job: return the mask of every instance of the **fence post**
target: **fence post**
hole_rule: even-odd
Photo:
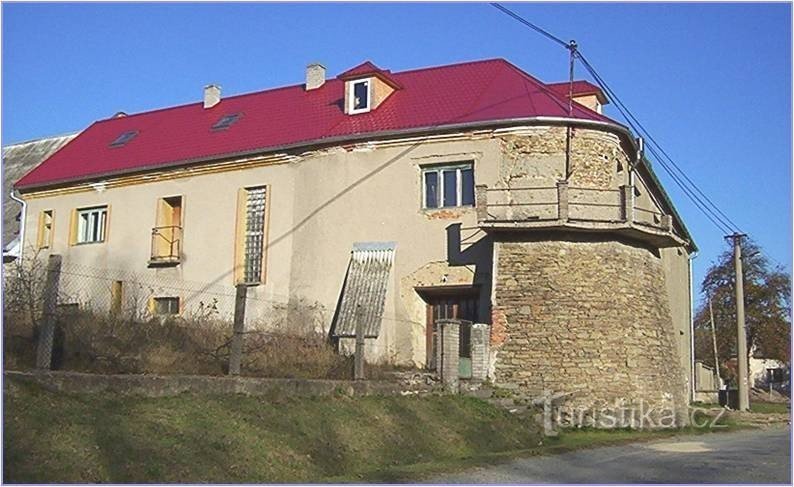
[[[123,297],[123,282],[119,280],[112,282],[111,293],[111,315],[117,315],[121,313]]]
[[[358,303],[356,310],[356,327],[354,365],[354,380],[362,380],[365,378],[364,365],[365,335],[364,322],[364,314],[362,306]]]
[[[455,393],[459,393],[459,337],[461,320],[455,319],[443,319],[436,322],[439,328],[440,336],[439,334],[438,346],[441,350],[440,362],[436,366],[445,389],[449,392]]]
[[[55,328],[57,300],[62,259],[60,255],[50,255],[48,261],[47,272],[44,291],[43,304],[43,315],[38,337],[36,367],[39,369],[49,370],[51,367],[53,343]]]
[[[568,188],[569,188],[567,180],[561,180],[557,182],[558,204],[558,220],[564,223],[569,219],[569,199]]]
[[[240,373],[244,329],[246,301],[247,295],[247,286],[242,284],[237,284],[236,291],[233,330],[233,334],[230,347],[229,368],[229,375],[239,375]]]

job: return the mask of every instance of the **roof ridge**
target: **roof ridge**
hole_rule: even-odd
[[[7,145],[2,146],[3,150],[15,147],[34,143],[46,140],[58,139],[62,138],[71,137],[78,135],[81,131],[75,131],[56,135],[39,137],[18,142],[11,143]]]
[[[377,68],[384,72],[388,71],[393,76],[398,76],[403,74],[462,66],[494,62],[502,62],[508,65],[513,66],[510,62],[503,58],[489,58],[489,59],[466,61],[464,62],[418,68],[395,72],[381,68]],[[102,119],[96,120],[97,123],[102,123],[122,118],[127,119],[133,117],[188,107],[194,105],[201,105],[203,101],[196,101],[177,105],[169,106],[128,114],[123,117],[115,117],[113,116]],[[226,100],[256,95],[301,87],[306,83],[293,84],[242,93],[221,97],[221,103]],[[325,81],[331,82],[337,79],[334,77]],[[365,63],[360,63],[359,66]]]

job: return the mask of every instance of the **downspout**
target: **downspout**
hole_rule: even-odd
[[[698,252],[689,255],[688,261],[689,279],[690,318],[689,328],[690,336],[690,402],[695,400],[695,352],[694,329],[694,299],[693,276],[693,265],[692,261],[697,257]]]
[[[26,202],[22,199],[14,195],[15,191],[13,187],[8,196],[13,200],[21,204],[22,208],[21,213],[20,223],[19,238],[19,248],[18,252],[17,259],[21,260],[25,241],[24,236],[25,236],[26,216]]]

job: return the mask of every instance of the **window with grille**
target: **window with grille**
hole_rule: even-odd
[[[243,279],[245,283],[258,283],[262,281],[263,254],[265,235],[265,220],[266,188],[262,187],[246,188],[245,213],[245,230],[243,252]]]
[[[107,207],[102,207],[90,208],[77,210],[77,228],[76,239],[77,243],[88,243],[103,242],[105,239],[107,211]]]

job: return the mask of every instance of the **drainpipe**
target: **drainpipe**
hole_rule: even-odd
[[[18,252],[17,259],[21,259],[25,240],[24,237],[25,233],[26,217],[26,202],[22,199],[14,195],[15,191],[13,188],[9,193],[9,197],[13,200],[21,204],[22,208],[21,213],[20,223],[19,238],[19,248]]]
[[[693,265],[692,261],[697,257],[698,252],[689,255],[688,261],[689,279],[690,312],[690,325],[689,323],[690,333],[690,401],[693,401],[695,396],[695,352],[694,329],[694,299],[693,276]]]

